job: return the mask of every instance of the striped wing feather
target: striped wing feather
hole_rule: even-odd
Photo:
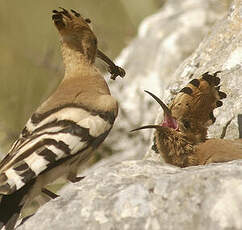
[[[111,121],[97,114],[88,112],[80,107],[71,107],[67,106],[55,111],[44,118],[39,119],[39,121],[33,123],[33,119],[29,120],[20,137],[8,154],[0,166],[0,194],[10,194],[24,186],[28,182],[49,168],[54,164],[60,160],[78,154],[80,154],[85,150],[90,147],[94,149],[100,144],[107,135],[112,126]]]

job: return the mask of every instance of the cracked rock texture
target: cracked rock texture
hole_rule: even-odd
[[[236,161],[223,164],[214,164],[181,169],[176,167],[162,164],[157,154],[149,151],[145,160],[126,160],[144,156],[150,141],[147,132],[136,133],[133,137],[127,135],[127,130],[143,124],[153,123],[158,111],[157,105],[144,94],[141,90],[146,89],[163,97],[166,102],[193,77],[197,77],[204,72],[222,70],[221,76],[222,91],[226,92],[228,96],[224,101],[224,106],[216,111],[217,122],[209,130],[209,136],[219,136],[223,126],[231,117],[241,113],[242,61],[242,0],[235,0],[227,15],[213,26],[209,33],[200,44],[194,53],[178,67],[185,55],[180,56],[182,47],[176,46],[177,52],[173,53],[162,43],[168,36],[160,28],[168,31],[177,20],[178,25],[170,31],[170,36],[175,33],[181,33],[174,41],[184,40],[184,46],[195,33],[190,33],[186,38],[182,37],[190,30],[180,30],[182,17],[189,25],[196,22],[195,18],[204,22],[197,30],[202,33],[201,37],[209,30],[209,26],[202,17],[214,21],[219,14],[214,8],[218,9],[222,1],[176,1],[172,0],[157,14],[152,16],[144,21],[140,28],[139,35],[123,53],[119,59],[127,70],[127,79],[120,84],[120,96],[118,89],[114,94],[120,98],[122,109],[119,119],[116,124],[116,128],[121,130],[119,137],[119,145],[122,153],[115,155],[96,164],[85,172],[86,178],[77,184],[69,184],[60,191],[61,196],[40,208],[35,215],[18,228],[22,230],[58,229],[117,230],[165,230],[182,229],[187,230],[242,229],[242,161]],[[228,129],[226,138],[238,138],[238,129],[236,119],[234,119]],[[174,60],[173,66],[166,70],[166,57]],[[113,132],[108,138],[111,143],[117,134]],[[195,17],[190,20],[184,18],[188,12]],[[193,4],[197,4],[197,12],[193,15]],[[163,92],[162,90],[167,84],[168,88]],[[162,118],[158,116],[157,122]],[[170,79],[164,77],[170,75]],[[193,28],[189,26],[184,28]]]

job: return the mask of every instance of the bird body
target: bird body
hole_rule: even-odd
[[[73,182],[78,181],[77,172],[79,167],[90,158],[92,152],[102,143],[109,133],[113,125],[118,112],[118,103],[110,94],[109,88],[102,75],[94,65],[97,49],[97,40],[85,19],[81,17],[78,13],[72,10],[72,14],[63,8],[61,12],[54,10],[53,20],[62,38],[62,53],[65,66],[65,74],[62,81],[54,93],[44,102],[39,107],[28,121],[19,138],[13,145],[6,157],[0,163],[0,196],[2,195],[0,206],[0,229],[4,224],[8,230],[13,229],[19,214],[23,206],[27,206],[35,197],[45,191],[47,195],[52,193],[46,190],[45,186],[62,176]],[[10,205],[15,207],[8,211],[6,205]]]
[[[133,130],[134,131],[149,128],[155,128],[154,139],[154,148],[157,153],[161,154],[165,162],[180,167],[185,167],[212,163],[225,162],[237,159],[242,159],[242,139],[234,140],[212,139],[207,139],[207,131],[209,126],[214,123],[216,119],[213,114],[213,110],[218,107],[222,106],[222,101],[219,100],[226,98],[226,94],[220,90],[220,79],[216,76],[219,72],[212,74],[206,73],[203,74],[201,78],[191,80],[186,87],[183,88],[171,102],[167,107],[160,99],[150,92],[146,91],[149,94],[160,104],[164,111],[164,119],[161,124],[144,126]]]
[[[196,145],[194,150],[200,161],[200,164],[217,163],[226,162],[234,160],[242,159],[242,139],[209,139],[207,140],[197,145]]]
[[[189,139],[186,135],[166,127],[156,126],[155,137],[155,143],[157,150],[157,152],[161,154],[165,162],[179,167],[186,167],[190,166],[203,165],[211,163],[219,163],[226,162],[238,159],[242,159],[242,139],[226,140],[228,139],[217,139],[213,138],[196,144]]]

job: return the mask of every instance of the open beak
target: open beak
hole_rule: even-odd
[[[144,91],[147,93],[155,99],[159,104],[162,108],[164,112],[164,118],[163,122],[159,125],[149,125],[143,126],[139,128],[130,131],[135,131],[143,129],[153,128],[157,129],[161,127],[168,127],[173,129],[178,130],[178,125],[176,119],[172,117],[172,114],[170,110],[166,105],[166,104],[162,102],[159,98],[150,92],[146,90]]]
[[[164,119],[161,125],[161,126],[166,127],[172,128],[173,129],[178,130],[178,125],[176,120],[173,116],[172,118],[172,114],[169,108],[156,96],[150,92],[148,91],[144,91],[147,93],[155,99],[159,104],[162,108],[164,112]]]

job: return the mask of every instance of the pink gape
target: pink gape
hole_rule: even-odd
[[[165,113],[164,116],[164,120],[161,124],[161,126],[166,127],[172,128],[176,130],[180,129],[178,127],[177,121],[171,116]]]

